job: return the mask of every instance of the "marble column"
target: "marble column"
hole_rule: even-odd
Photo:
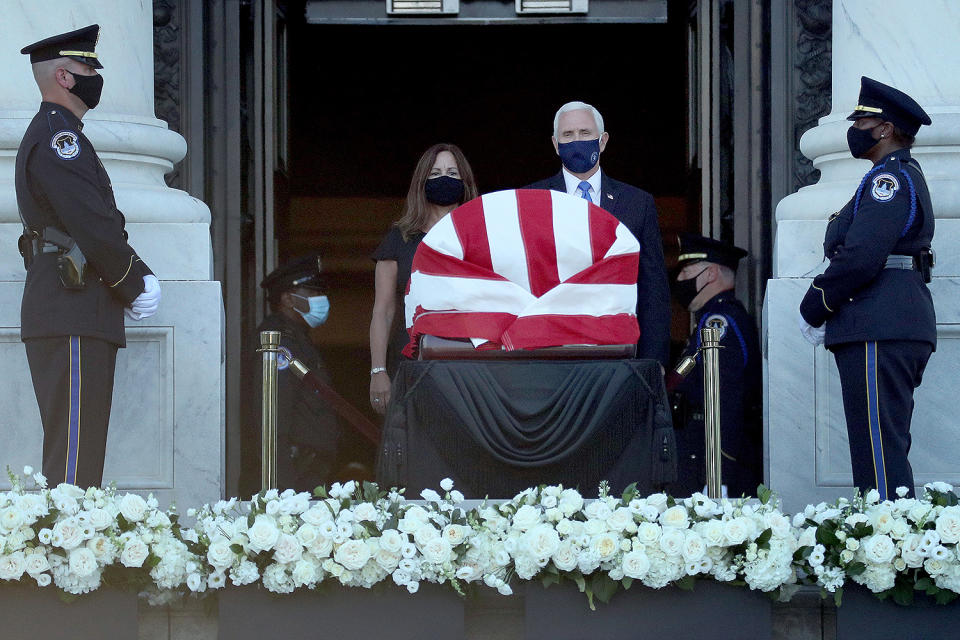
[[[41,101],[27,57],[19,54],[20,47],[42,38],[98,22],[102,26],[97,51],[104,66],[105,85],[100,105],[85,116],[85,133],[96,147],[112,181],[118,206],[125,214],[131,243],[161,281],[163,298],[159,313],[148,320],[127,325],[128,347],[119,353],[104,478],[104,483],[115,482],[119,488],[153,492],[164,502],[175,499],[181,504],[195,504],[221,497],[223,482],[223,388],[222,342],[223,316],[219,282],[213,281],[209,210],[203,202],[165,184],[164,175],[187,154],[185,140],[154,115],[152,2],[103,2],[99,0],[15,0],[5,4],[0,30],[0,126],[0,362],[0,465],[40,467],[42,434],[37,406],[19,333],[19,310],[25,272],[15,242],[21,231],[14,189],[14,161],[21,137]]]
[[[822,347],[812,348],[798,332],[797,307],[813,276],[823,270],[822,242],[828,216],[847,202],[871,164],[851,158],[846,145],[847,116],[856,104],[862,74],[907,91],[930,115],[934,125],[920,129],[913,152],[927,177],[936,216],[936,234],[933,245],[938,259],[931,288],[937,312],[938,344],[917,394],[912,430],[913,446],[910,456],[917,484],[938,480],[960,484],[960,441],[955,437],[956,419],[950,408],[958,392],[953,372],[960,355],[960,183],[960,78],[956,71],[960,61],[960,6],[950,0],[888,0],[879,11],[877,3],[866,0],[833,0],[832,111],[801,137],[801,150],[821,173],[820,181],[783,199],[777,206],[773,277],[768,283],[764,306],[766,385],[766,445],[768,482],[784,499],[787,509],[852,493],[852,480],[838,374],[831,354]]]

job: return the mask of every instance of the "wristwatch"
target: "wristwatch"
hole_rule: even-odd
[[[386,368],[384,367],[373,367],[370,371],[370,376],[377,374],[377,373],[386,372]]]

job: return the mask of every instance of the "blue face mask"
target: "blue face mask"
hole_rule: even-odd
[[[592,140],[576,141],[565,143],[558,143],[558,153],[564,167],[574,174],[580,174],[588,172],[598,163],[600,155],[600,138]]]
[[[304,319],[311,328],[315,328],[320,326],[326,322],[329,314],[330,304],[326,295],[306,297],[295,294],[290,295],[307,301],[309,305],[309,311],[303,312],[296,308],[296,310]]]

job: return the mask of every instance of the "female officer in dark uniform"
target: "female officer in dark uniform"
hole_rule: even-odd
[[[930,118],[914,100],[899,90],[863,76],[858,106],[848,118],[854,122],[848,132],[848,145],[853,156],[874,162],[849,202],[829,220],[824,243],[825,256],[831,261],[824,273],[816,277],[800,304],[801,329],[810,342],[823,344],[833,352],[839,370],[855,485],[865,492],[876,487],[882,499],[895,498],[896,487],[905,486],[913,495],[914,477],[908,459],[914,388],[919,386],[926,363],[936,344],[935,313],[928,284],[933,261],[930,247],[934,231],[934,215],[928,190],[920,165],[909,153],[919,126],[932,124]]]

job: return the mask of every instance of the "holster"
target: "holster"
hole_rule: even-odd
[[[87,262],[85,257],[73,238],[53,227],[46,227],[42,233],[44,242],[57,246],[60,250],[57,257],[57,269],[60,282],[62,287],[69,290],[79,290],[84,288]]]
[[[25,270],[28,270],[33,261],[35,255],[34,251],[35,247],[35,243],[39,236],[35,231],[25,228],[23,233],[18,239],[18,249],[23,261]]]
[[[917,258],[917,265],[923,279],[924,283],[930,284],[932,277],[932,270],[935,265],[935,255],[932,249],[921,249]]]

